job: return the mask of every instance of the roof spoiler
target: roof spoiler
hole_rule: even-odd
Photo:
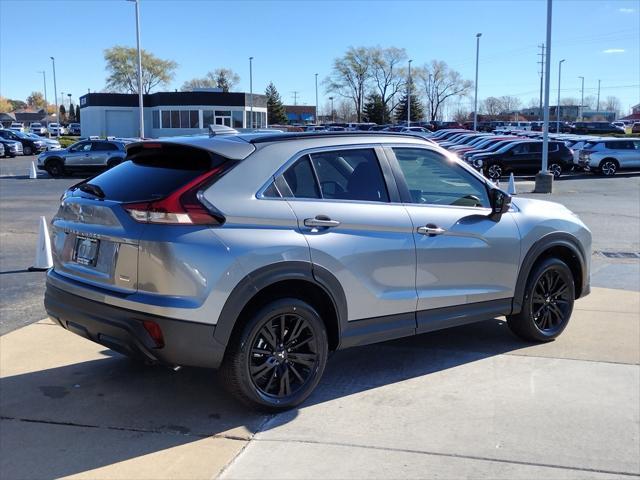
[[[209,137],[212,137],[220,135],[231,135],[238,134],[238,131],[230,127],[223,125],[209,125]]]

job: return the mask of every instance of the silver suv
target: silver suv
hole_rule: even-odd
[[[640,168],[640,139],[601,139],[587,142],[579,153],[579,165],[583,168],[607,176],[614,176],[619,169]]]
[[[84,140],[76,143],[65,149],[46,151],[39,155],[38,160],[38,168],[46,171],[53,177],[58,177],[67,173],[72,173],[80,171],[90,171],[103,170],[107,168],[111,168],[121,163],[124,159],[126,155],[124,142],[118,141],[96,140]]]
[[[176,138],[127,144],[127,162],[67,190],[52,224],[53,268],[48,272],[45,305],[49,315],[65,329],[127,355],[168,365],[220,368],[231,391],[248,404],[261,409],[282,410],[301,403],[319,383],[330,351],[422,333],[505,315],[512,330],[523,339],[544,342],[556,338],[567,325],[575,299],[588,294],[591,234],[581,220],[560,204],[521,198],[513,200],[466,164],[432,143],[410,135],[357,132],[337,133],[240,135]]]

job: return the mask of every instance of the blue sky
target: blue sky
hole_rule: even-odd
[[[479,96],[519,95],[524,105],[538,96],[537,45],[545,40],[546,2],[542,0],[462,1],[266,1],[216,1],[140,0],[142,47],[158,56],[176,61],[179,65],[169,90],[180,87],[183,82],[221,66],[231,68],[241,76],[240,90],[249,91],[248,56],[254,56],[254,91],[262,92],[270,80],[274,82],[286,103],[293,103],[293,91],[298,91],[298,103],[315,103],[314,73],[322,79],[329,73],[333,58],[342,54],[348,46],[392,46],[405,47],[415,67],[433,59],[444,60],[466,78],[474,79],[475,32],[481,32]],[[33,91],[42,91],[42,76],[36,71],[46,69],[50,102],[54,96],[50,56],[56,56],[58,92],[72,93],[74,99],[84,93],[105,88],[104,49],[117,44],[135,46],[134,4],[121,0],[58,1],[0,0],[0,96],[23,99]],[[620,98],[624,111],[640,101],[640,0],[601,1],[597,0],[554,0],[551,99],[557,98],[557,61],[564,57],[562,97],[580,97],[580,75],[585,77],[585,96],[596,94],[598,78],[602,81],[601,99],[611,94]],[[321,108],[328,96],[320,86]]]

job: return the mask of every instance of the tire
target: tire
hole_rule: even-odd
[[[495,163],[488,165],[486,168],[486,176],[493,181],[497,180],[504,174],[504,170],[503,166],[499,163]]]
[[[110,169],[118,165],[122,162],[122,159],[120,158],[112,158],[114,159],[110,159],[107,163],[107,168]]]
[[[521,313],[514,315],[507,316],[508,325],[513,333],[525,340],[536,342],[548,342],[559,336],[566,327],[571,315],[575,298],[575,288],[572,273],[568,266],[562,261],[556,258],[547,258],[538,262],[533,268],[527,281]]]
[[[602,160],[599,165],[598,170],[601,175],[608,176],[614,176],[619,168],[619,163],[614,159],[608,158]]]
[[[561,177],[563,169],[561,164],[555,163],[551,163],[548,168],[549,172],[553,174],[555,180]]]
[[[62,176],[64,173],[64,166],[62,161],[58,159],[53,159],[46,162],[45,167],[46,171],[48,172],[50,176],[56,178]]]
[[[23,149],[23,155],[28,156],[32,154],[32,148],[29,146],[25,146]]]
[[[308,397],[317,385],[324,371],[328,353],[328,343],[325,325],[315,309],[304,301],[293,298],[284,298],[269,303],[251,315],[230,340],[221,369],[226,388],[242,402],[258,410],[273,412],[281,411],[297,406]],[[283,319],[285,323],[283,328],[281,323]]]

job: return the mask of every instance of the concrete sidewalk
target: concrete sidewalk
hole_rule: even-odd
[[[188,369],[175,373],[162,368],[144,368],[45,321],[0,336],[0,478],[216,478],[428,478],[640,478],[640,293],[596,288],[590,296],[577,302],[570,326],[557,341],[542,345],[527,345],[514,338],[500,319],[333,354],[319,388],[301,408],[271,417],[250,412],[224,393],[214,372]]]

